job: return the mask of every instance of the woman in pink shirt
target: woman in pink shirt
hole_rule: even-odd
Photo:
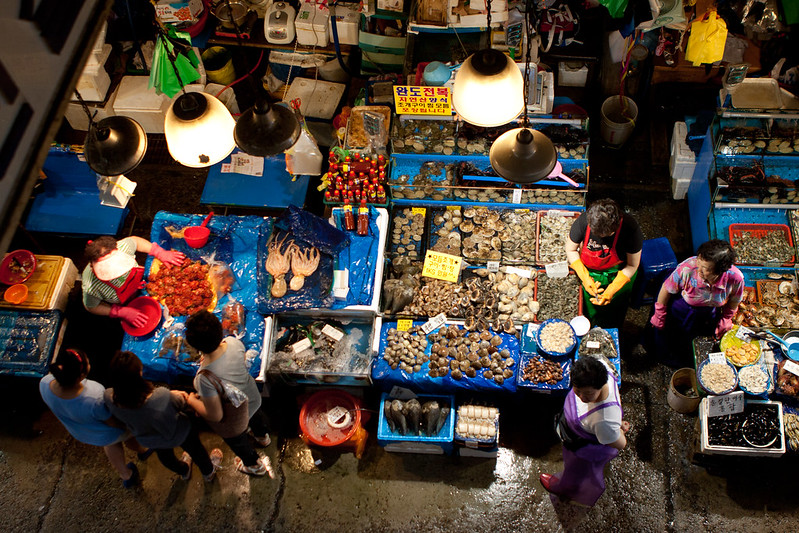
[[[708,241],[700,246],[696,256],[683,261],[664,282],[659,293],[654,312],[650,322],[655,328],[654,347],[659,359],[668,364],[681,364],[687,362],[692,353],[691,341],[698,336],[712,336],[719,338],[732,327],[732,319],[743,296],[744,282],[742,273],[733,264],[737,257],[730,244],[726,241],[716,239]]]

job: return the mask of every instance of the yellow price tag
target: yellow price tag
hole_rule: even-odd
[[[410,319],[400,319],[397,321],[397,325],[396,329],[399,331],[407,331],[412,328],[413,321]]]
[[[426,213],[426,208],[425,208],[416,207],[412,208],[412,214],[415,215],[420,215],[424,216]]]
[[[461,268],[462,261],[461,257],[443,253],[427,250],[424,262],[422,276],[453,282],[457,282]]]
[[[461,208],[461,206],[455,205],[448,205],[446,207],[448,211],[460,210]]]
[[[526,213],[530,211],[529,209],[515,209],[514,211],[518,213]]]

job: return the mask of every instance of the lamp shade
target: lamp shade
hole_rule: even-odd
[[[530,183],[538,181],[550,175],[557,162],[557,153],[550,139],[545,135],[538,131],[527,128],[516,128],[503,133],[492,145],[489,152],[491,165],[498,175],[511,182],[518,183]]]
[[[166,114],[164,130],[168,149],[173,159],[186,166],[196,168],[206,167],[218,163],[229,155],[235,147],[233,136],[235,121],[225,106],[216,98],[201,92],[183,93],[173,101]]]
[[[105,176],[115,176],[129,172],[139,165],[143,159],[147,148],[147,138],[146,133],[140,124],[131,118],[117,115],[106,118],[95,124],[91,123],[84,147],[84,154],[88,165],[96,173]]]
[[[457,72],[454,83],[452,100],[455,110],[465,121],[479,126],[488,127],[503,125],[515,119],[524,109],[524,85],[522,75],[518,67],[508,56],[497,50],[483,49],[468,57]]]
[[[278,154],[294,145],[299,137],[301,128],[298,120],[293,111],[282,105],[274,105],[262,99],[258,99],[253,107],[244,112],[239,118],[234,129],[234,137],[236,145],[248,154],[256,156],[269,156]]]

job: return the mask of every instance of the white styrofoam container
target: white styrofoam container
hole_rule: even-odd
[[[334,16],[329,16],[329,32],[330,40],[333,40],[333,19],[335,19],[339,44],[354,45],[359,45],[359,27],[360,17],[359,6],[356,4],[340,4],[333,9]]]
[[[780,447],[776,448],[757,448],[730,446],[709,445],[708,430],[708,398],[703,398],[700,403],[699,410],[699,418],[701,429],[700,452],[704,454],[732,455],[747,456],[765,456],[774,457],[783,455],[786,451],[786,447],[783,414],[783,406],[781,402],[775,401],[747,400],[746,404],[768,404],[777,406],[780,429]]]
[[[65,258],[63,266],[56,283],[56,287],[47,306],[47,310],[57,309],[65,313],[69,294],[74,285],[79,278],[78,271],[76,267],[70,258]]]
[[[111,45],[104,45],[99,54],[89,54],[91,56],[85,65],[77,84],[76,89],[85,101],[99,102],[104,101],[111,82],[110,77],[104,67],[112,49]]]
[[[328,46],[329,40],[328,34],[329,16],[329,9],[312,3],[303,3],[298,12],[295,22],[295,27],[298,44],[302,45],[324,47]]]
[[[690,186],[690,178],[683,179],[671,178],[671,187],[673,199],[678,200],[682,200],[686,197],[688,190]]]
[[[579,62],[572,62],[562,61],[558,63],[558,85],[562,86],[579,87],[584,87],[586,84],[588,73],[588,67],[585,63]]]
[[[165,95],[156,93],[155,88],[148,88],[149,76],[125,76],[120,83],[114,105],[114,114],[128,116],[139,122],[147,133],[164,133],[164,118],[170,104],[170,99]]]
[[[94,50],[90,53],[84,66],[84,69],[88,68],[93,69],[100,65],[104,65],[110,54],[112,50],[112,44],[103,44],[99,51]]]
[[[79,131],[88,131],[89,123],[86,113],[82,105],[77,102],[70,102],[67,106],[64,116],[73,129]],[[117,92],[116,89],[104,105],[86,104],[96,123],[105,118],[116,115],[113,108]]]
[[[297,77],[293,80],[283,100],[286,104],[297,98],[300,98],[300,112],[307,117],[331,119],[343,95],[346,86],[343,84]]]
[[[671,144],[671,153],[669,163],[669,167],[670,175],[675,179],[691,179],[696,164],[696,159],[694,153],[687,145],[686,140],[688,130],[685,122],[675,122]]]

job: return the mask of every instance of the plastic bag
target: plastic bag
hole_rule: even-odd
[[[208,275],[212,286],[216,294],[218,300],[220,300],[227,294],[228,294],[235,289],[234,285],[236,281],[232,271],[229,265],[219,262],[214,262],[210,264]]]
[[[318,248],[322,252],[334,256],[349,244],[349,237],[346,233],[329,224],[327,220],[303,210],[294,205],[290,205],[275,222],[276,226],[292,234],[292,236]]]
[[[628,4],[628,0],[599,0],[598,2],[607,8],[612,18],[621,18],[626,10]]]
[[[711,64],[723,58],[727,34],[727,27],[725,21],[719,16],[715,10],[711,10],[700,19],[695,20],[692,24],[685,54],[685,59],[692,62],[695,67],[703,63]]]
[[[200,352],[187,343],[185,339],[185,323],[174,323],[165,333],[162,340],[158,354],[158,357],[162,357],[172,359],[178,362],[198,362],[201,357]]]
[[[231,296],[229,296],[229,301],[222,307],[222,319],[221,321],[224,335],[235,337],[239,339],[243,338],[245,334],[246,314],[246,310],[243,305]]]

